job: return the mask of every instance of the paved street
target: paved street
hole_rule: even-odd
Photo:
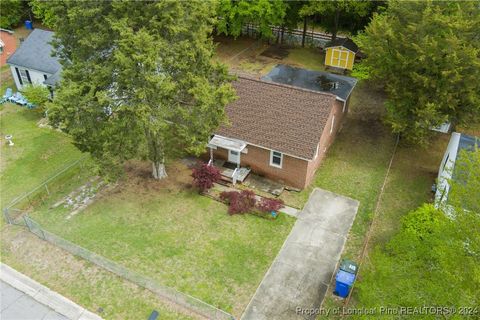
[[[248,320],[263,320],[274,319],[279,320],[304,319],[315,318],[297,313],[297,308],[302,309],[318,308],[322,302],[330,283],[358,208],[359,202],[321,189],[315,189],[310,196],[309,200],[304,209],[300,213],[294,226],[283,246],[246,309],[241,319]]]
[[[4,320],[67,320],[69,319],[37,301],[28,295],[16,289],[2,281],[0,281],[1,299],[1,319]]]
[[[10,267],[0,262],[1,318],[1,320],[98,320],[102,320],[102,318],[80,306],[67,298],[52,290]]]

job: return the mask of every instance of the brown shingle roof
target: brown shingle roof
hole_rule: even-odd
[[[336,98],[333,94],[317,92],[285,85],[267,82],[241,76],[233,84],[239,98],[226,107],[226,112],[231,124],[223,126],[217,130],[216,134],[226,137],[239,139],[251,144],[278,151],[290,155],[306,159],[313,159],[321,136]]]

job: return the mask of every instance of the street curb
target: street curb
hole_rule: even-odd
[[[18,290],[23,292],[39,302],[49,307],[55,311],[67,317],[72,320],[103,320],[101,317],[89,311],[63,296],[53,291],[5,264],[1,263],[0,266],[0,279]]]

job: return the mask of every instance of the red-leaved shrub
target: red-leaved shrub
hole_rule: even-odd
[[[284,206],[284,202],[281,199],[263,198],[258,202],[257,201],[256,208],[260,211],[269,213],[273,211],[277,212],[278,211]]]
[[[224,201],[226,201],[229,205],[228,213],[231,215],[236,214],[241,214],[250,212],[254,209],[256,201],[255,194],[253,191],[247,190],[240,191],[242,192],[236,191],[225,191],[220,194],[220,198]]]
[[[203,163],[196,167],[192,170],[193,184],[198,188],[200,192],[204,192],[213,187],[214,183],[220,180],[221,174],[218,168],[212,165],[208,165],[207,163]]]

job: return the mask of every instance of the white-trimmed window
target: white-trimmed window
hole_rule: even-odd
[[[270,166],[276,167],[278,168],[282,168],[283,160],[283,154],[279,152],[271,150],[270,157]]]
[[[30,76],[29,71],[25,69],[20,69],[16,67],[15,68],[18,79],[21,85],[28,84],[28,83],[32,84],[32,82]]]
[[[31,85],[31,82],[28,70],[24,69],[19,69],[21,78],[23,83],[30,83]]]
[[[334,114],[332,117],[330,132],[330,134],[332,134],[334,126],[335,116]]]

